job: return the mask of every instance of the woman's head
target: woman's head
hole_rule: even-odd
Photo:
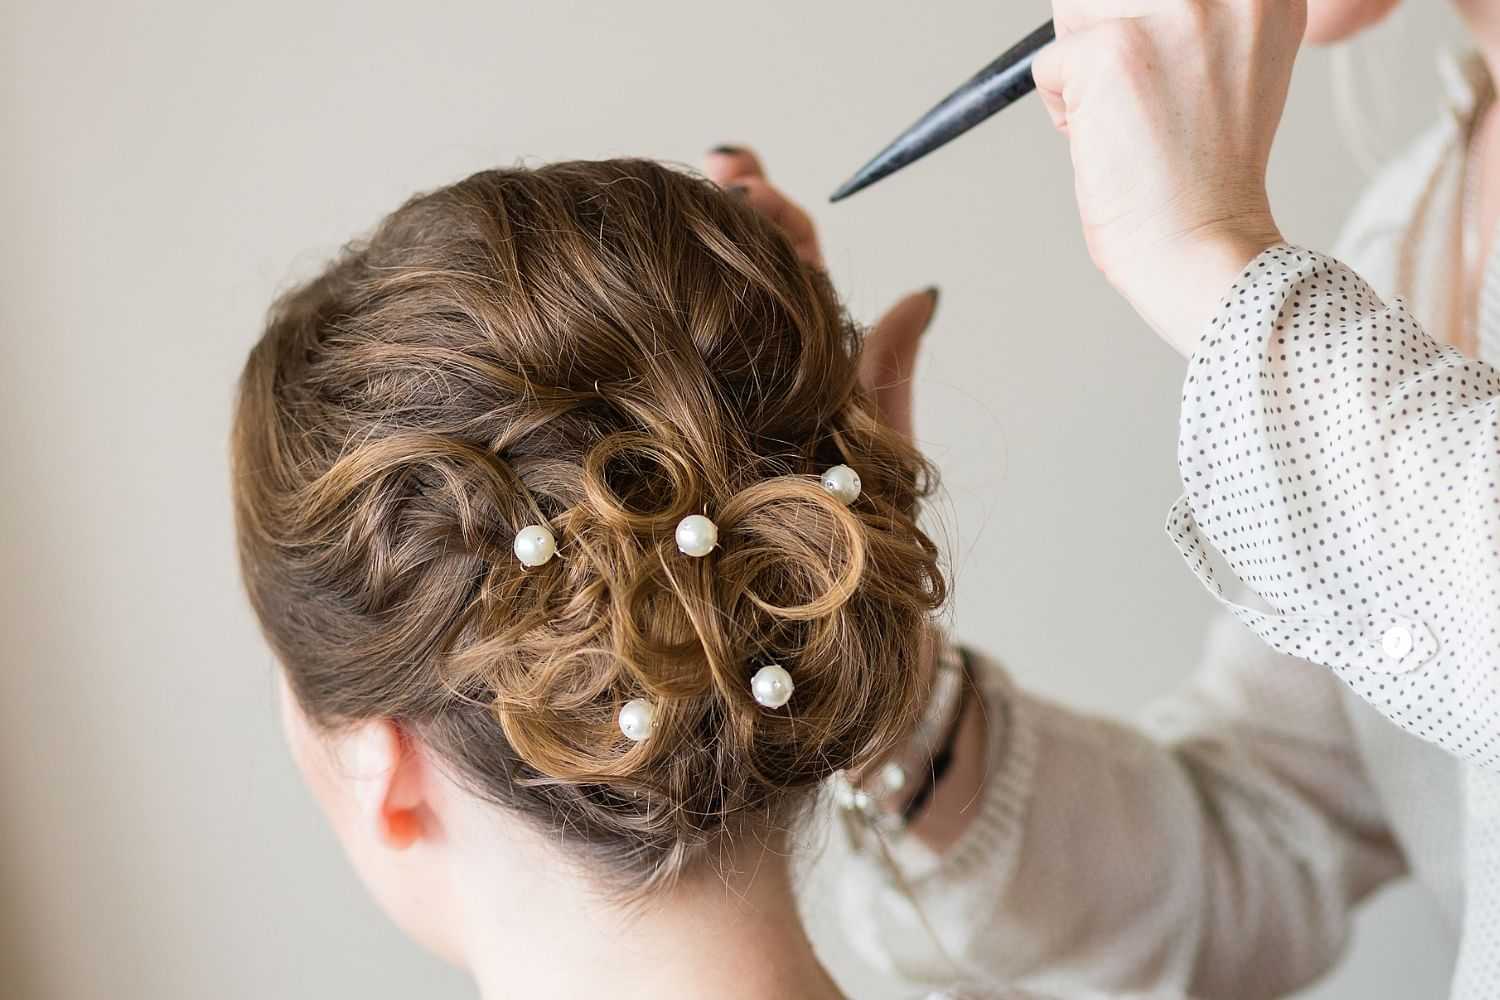
[[[930,471],[907,441],[881,424],[857,378],[859,339],[823,274],[800,263],[784,236],[754,211],[704,180],[647,161],[621,160],[485,172],[408,202],[314,278],[278,301],[242,375],[232,444],[239,548],[247,591],[285,671],[294,731],[324,737],[377,722],[473,796],[529,823],[607,887],[632,892],[662,887],[722,852],[730,839],[783,824],[815,783],[895,739],[919,703],[922,628],[944,596],[933,544],[913,523]],[[767,662],[785,666],[797,684],[791,704],[773,712],[754,702],[749,678]],[[706,513],[718,526],[720,547],[701,560],[677,552],[673,528],[688,513]],[[517,531],[547,524],[559,543],[555,559],[529,570],[511,552]],[[622,704],[640,697],[655,706],[655,731],[644,743],[627,740],[616,722]],[[864,493],[847,507],[820,486],[818,473],[839,463],[859,471]]]

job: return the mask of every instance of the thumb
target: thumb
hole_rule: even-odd
[[[912,380],[920,342],[935,313],[939,295],[938,287],[933,287],[904,296],[876,322],[865,337],[860,364],[860,380],[872,396],[882,419],[886,424],[909,438],[913,435],[912,412]]]

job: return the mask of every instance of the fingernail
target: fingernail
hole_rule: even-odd
[[[923,294],[927,296],[929,300],[929,312],[926,323],[924,326],[924,334],[927,327],[930,326],[938,307],[941,291],[938,285],[932,285],[923,290]]]
[[[731,145],[719,145],[712,148],[710,152],[714,154],[727,155],[736,155],[741,151],[739,147]]]
[[[749,190],[747,186],[736,184],[725,187],[726,192],[738,198],[743,198],[747,197]]]

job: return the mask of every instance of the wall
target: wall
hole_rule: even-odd
[[[945,291],[920,380],[920,436],[947,474],[944,510],[962,634],[1002,655],[1026,684],[1087,709],[1125,715],[1189,670],[1210,606],[1161,532],[1175,487],[1174,416],[1182,363],[1156,342],[1089,268],[1073,214],[1067,150],[1031,102],[904,174],[836,208],[822,196],[933,100],[1046,15],[1042,2],[913,4],[431,3],[10,3],[4,10],[6,148],[0,166],[6,238],[0,241],[0,432],[6,464],[0,499],[0,623],[7,658],[0,679],[0,977],[17,1000],[469,996],[466,981],[409,947],[364,898],[296,779],[278,738],[269,658],[238,591],[226,498],[225,433],[232,383],[270,297],[411,192],[495,163],[636,153],[685,162],[724,139],[755,143],[779,183],[814,206],[835,276],[859,316],[870,317],[900,293],[936,281]],[[1334,119],[1328,55],[1313,52],[1301,67],[1275,165],[1275,200],[1289,236],[1325,247],[1361,182]],[[1309,995],[1320,999],[1440,996],[1449,952],[1426,900],[1409,888],[1389,892],[1368,909],[1347,968]],[[1376,139],[1390,147],[1437,107],[1431,52],[1450,28],[1441,5],[1423,5],[1369,46],[1400,69]],[[832,945],[829,956],[860,996],[883,991]]]

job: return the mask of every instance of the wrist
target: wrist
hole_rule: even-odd
[[[837,802],[850,816],[887,833],[915,830],[934,805],[950,768],[961,733],[967,733],[973,726],[965,726],[973,683],[963,652],[935,631],[925,638],[924,669],[929,675],[928,702],[909,734],[889,752],[854,773],[838,772],[833,783]]]
[[[976,806],[983,790],[987,767],[985,749],[988,739],[988,727],[997,723],[988,718],[977,695],[966,700],[955,723],[949,750],[951,761],[939,781],[935,782],[923,809],[912,818],[908,831],[932,850],[941,852],[955,844],[978,811]]]
[[[1113,282],[1142,317],[1171,346],[1186,358],[1192,355],[1217,306],[1247,266],[1261,252],[1285,241],[1268,213],[1260,217],[1203,227],[1193,234],[1170,241],[1161,253],[1141,256],[1134,274],[1124,275]]]

